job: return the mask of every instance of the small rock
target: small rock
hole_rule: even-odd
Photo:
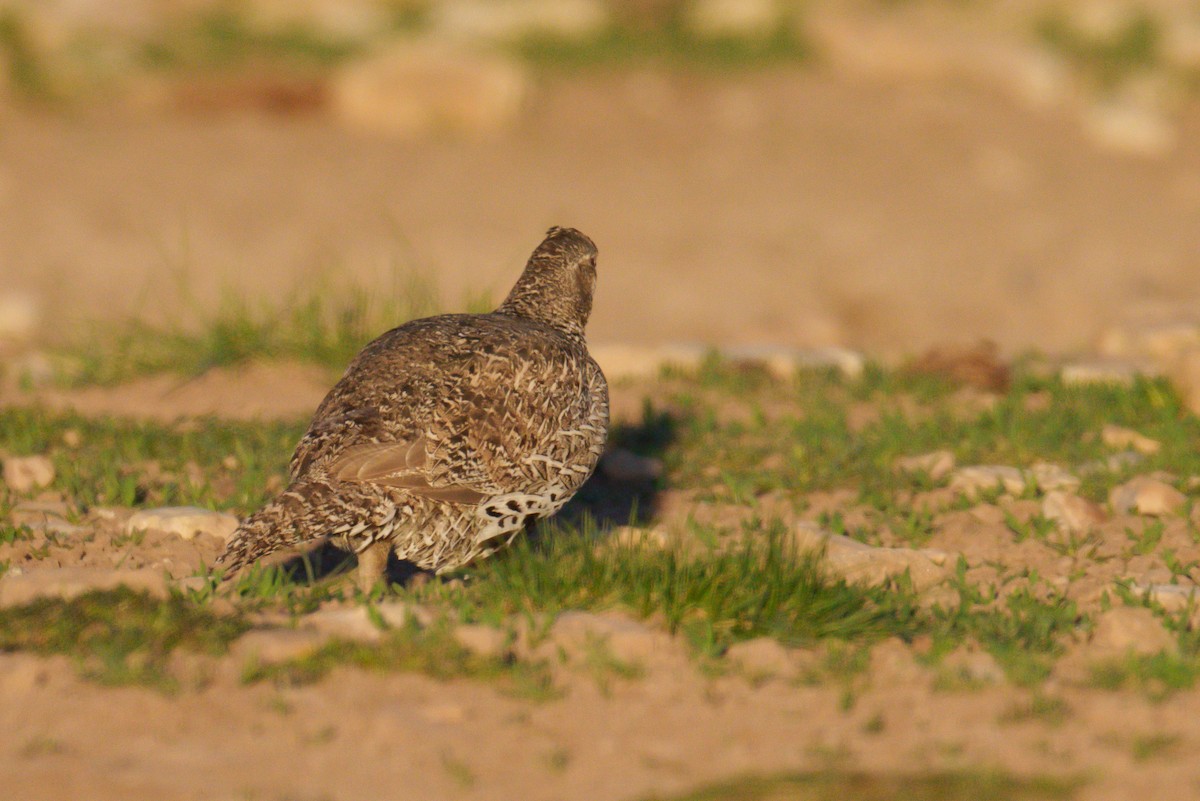
[[[697,0],[684,6],[684,24],[697,34],[707,37],[731,37],[760,38],[771,34],[781,25],[783,14],[778,0]]]
[[[197,507],[164,507],[152,509],[140,510],[132,515],[126,523],[126,532],[131,533],[148,530],[155,530],[175,534],[185,540],[191,540],[198,534],[207,534],[227,542],[239,526],[238,518],[230,514],[217,512]]]
[[[500,657],[508,651],[509,637],[505,632],[495,627],[479,624],[460,624],[453,629],[453,637],[462,647],[479,656],[486,657]]]
[[[1179,138],[1177,127],[1164,110],[1153,103],[1148,103],[1137,97],[1114,97],[1096,103],[1086,110],[1083,118],[1084,130],[1094,143],[1105,149],[1145,157],[1162,157],[1174,150]]]
[[[1042,492],[1055,491],[1076,491],[1081,483],[1080,479],[1060,466],[1048,463],[1039,462],[1032,465],[1026,473],[1027,477],[1032,479],[1036,487]]]
[[[855,380],[861,377],[866,368],[866,359],[860,352],[851,349],[833,346],[797,350],[793,355],[795,369],[810,370],[835,369],[846,378]]]
[[[1104,522],[1107,518],[1099,505],[1073,494],[1061,491],[1052,491],[1047,493],[1042,502],[1042,515],[1056,523],[1060,530],[1072,533],[1085,533]]]
[[[20,292],[0,293],[0,341],[5,340],[21,341],[30,339],[36,330],[41,319],[41,306],[37,298],[32,294]]]
[[[23,493],[49,486],[54,480],[56,474],[53,463],[48,457],[41,455],[20,457],[11,457],[4,459],[3,470],[4,481],[8,488],[14,492]]]
[[[492,42],[510,42],[537,35],[571,39],[580,39],[603,30],[609,23],[610,16],[607,6],[598,0],[444,0],[431,6],[429,18],[430,27],[441,36],[469,40],[482,40]]]
[[[1005,673],[992,655],[972,643],[955,650],[946,656],[942,662],[943,667],[950,670],[961,678],[973,682],[988,684],[999,684],[1005,680]]]
[[[324,607],[301,618],[298,624],[300,628],[315,631],[335,638],[365,642],[376,642],[382,638],[383,631],[373,618],[365,605],[351,607]]]
[[[1149,584],[1134,584],[1133,589],[1136,594],[1148,596],[1149,600],[1159,604],[1168,612],[1176,612],[1185,609],[1196,599],[1197,587],[1162,583],[1151,583]]]
[[[25,526],[31,529],[69,535],[79,534],[86,529],[82,527],[69,523],[67,518],[71,513],[69,505],[62,501],[35,501],[22,501],[14,506],[10,518],[14,526]]]
[[[1060,377],[1064,384],[1071,386],[1095,384],[1106,384],[1124,386],[1131,385],[1138,375],[1154,375],[1155,371],[1145,365],[1124,360],[1112,359],[1096,359],[1069,363],[1061,368]]]
[[[72,428],[63,432],[62,437],[63,444],[67,447],[73,449],[79,448],[82,444],[82,433],[77,429]]]
[[[610,537],[610,542],[621,547],[638,547],[647,546],[660,549],[666,548],[670,543],[670,539],[666,532],[659,528],[653,528],[647,529],[634,526],[621,526],[614,530]]]
[[[1180,512],[1186,501],[1186,495],[1163,481],[1143,476],[1135,478],[1112,489],[1109,494],[1109,503],[1115,514],[1126,514],[1132,511],[1142,515],[1165,516],[1173,515]]]
[[[72,567],[38,569],[16,575],[11,571],[0,577],[0,607],[26,604],[38,598],[47,597],[70,599],[89,591],[113,589],[119,586],[126,586],[132,589],[146,591],[157,597],[165,597],[167,591],[163,571],[151,569],[130,570]]]
[[[894,463],[894,469],[898,472],[912,473],[917,472],[924,472],[934,481],[940,480],[954,470],[956,464],[956,460],[952,452],[943,450],[923,454],[898,458]]]
[[[729,647],[725,655],[729,661],[739,664],[746,671],[755,675],[769,675],[787,678],[795,673],[796,667],[791,651],[771,637],[759,637],[753,639],[737,643]]]
[[[602,474],[607,478],[614,481],[625,483],[651,482],[659,478],[663,471],[663,466],[660,460],[648,457],[643,457],[621,448],[614,448],[607,451],[603,456],[600,467]]]
[[[918,549],[873,547],[850,538],[824,530],[815,524],[806,521],[796,525],[795,538],[798,549],[807,551],[824,549],[825,564],[832,572],[849,580],[871,585],[878,584],[908,571],[915,589],[922,590],[939,583],[953,570],[954,563],[947,552],[933,549]]]
[[[1158,452],[1162,446],[1159,441],[1149,438],[1134,430],[1111,424],[1105,424],[1101,431],[1101,440],[1107,446],[1120,449],[1132,449],[1140,454],[1152,455]]]
[[[1140,655],[1149,655],[1176,650],[1178,644],[1150,609],[1142,607],[1127,607],[1123,606],[1110,609],[1099,616],[1090,642],[1092,649],[1106,655],[1118,656],[1130,652]]]
[[[435,41],[405,41],[345,65],[332,79],[331,104],[337,118],[350,127],[381,134],[412,136],[443,132],[460,133],[486,133],[504,128],[515,122],[529,90],[526,72],[517,62],[497,54],[488,54]]]
[[[230,653],[241,662],[252,661],[261,665],[282,663],[303,657],[318,649],[331,639],[329,635],[312,629],[267,628],[253,630],[243,635],[231,646]]]
[[[576,651],[586,647],[590,641],[602,641],[606,643],[613,656],[620,660],[632,662],[643,662],[650,658],[673,650],[674,642],[670,635],[628,618],[614,613],[601,614],[577,611],[568,611],[559,615],[552,626],[550,634],[552,640],[563,648]]]
[[[994,490],[999,487],[1005,492],[1012,495],[1021,495],[1024,491],[1027,483],[1021,471],[1015,467],[995,465],[978,465],[960,468],[951,475],[949,487],[965,495],[974,496],[981,492]]]
[[[667,367],[675,367],[685,369],[695,369],[701,365],[707,352],[703,346],[681,344],[658,347],[650,347],[622,344],[600,344],[588,346],[595,361],[599,364],[609,381],[655,378]]]
[[[1088,474],[1102,472],[1117,473],[1136,466],[1146,460],[1144,456],[1134,451],[1123,451],[1107,457],[1101,460],[1091,461],[1079,465],[1078,470],[1081,474]]]

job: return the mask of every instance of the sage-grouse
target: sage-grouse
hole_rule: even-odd
[[[389,551],[430,571],[453,569],[508,544],[530,522],[557,512],[592,473],[605,446],[609,413],[607,384],[601,370],[588,353],[584,336],[596,280],[596,245],[574,229],[554,227],[534,252],[506,300],[493,313],[444,315],[411,321],[382,335],[364,348],[319,406],[290,463],[291,482],[285,491],[243,522],[218,559],[230,577],[246,565],[274,551],[324,537],[359,556],[359,585],[367,589],[382,576]]]

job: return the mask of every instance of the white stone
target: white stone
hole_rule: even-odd
[[[759,637],[753,639],[737,643],[729,647],[724,656],[730,661],[739,664],[743,669],[752,674],[765,674],[787,678],[794,674],[797,667],[790,651],[773,638],[767,637]]]
[[[660,477],[663,472],[663,466],[660,460],[649,457],[643,457],[621,448],[614,448],[609,450],[603,455],[600,465],[600,470],[605,477],[614,481],[626,483],[651,482]]]
[[[1072,491],[1077,490],[1081,483],[1080,479],[1060,466],[1049,463],[1039,462],[1033,465],[1024,473],[1027,480],[1031,479],[1038,489],[1043,492],[1052,491]]]
[[[217,512],[197,507],[163,507],[137,511],[126,521],[125,528],[128,533],[151,530],[160,531],[174,534],[185,540],[191,540],[198,534],[207,534],[227,542],[239,526],[238,518],[230,514]]]
[[[34,294],[22,292],[0,292],[0,340],[29,340],[36,331],[42,315],[41,303]]]
[[[268,32],[276,32],[299,28],[305,29],[316,35],[344,39],[364,39],[385,30],[389,24],[389,12],[384,3],[377,0],[338,0],[334,3],[327,0],[242,0],[246,21],[255,29]]]
[[[1013,495],[1021,495],[1026,487],[1026,480],[1021,470],[1015,467],[998,465],[977,465],[959,468],[952,474],[949,487],[965,495],[972,496],[984,491],[990,491],[999,488],[1004,492]]]
[[[341,639],[365,642],[376,642],[382,638],[383,630],[364,605],[351,607],[324,607],[299,619],[299,627]]]
[[[570,39],[581,39],[603,30],[611,22],[608,7],[598,0],[442,0],[431,7],[429,17],[430,26],[439,35],[452,38],[506,42],[539,35]]]
[[[1143,476],[1135,478],[1112,489],[1109,495],[1110,506],[1116,514],[1126,514],[1132,511],[1142,515],[1163,516],[1173,515],[1182,510],[1187,497],[1181,492],[1163,481]]]
[[[119,586],[126,586],[132,589],[146,591],[158,597],[166,595],[166,585],[162,570],[146,569],[110,569],[75,567],[41,568],[18,574],[10,571],[0,577],[0,607],[26,604],[38,598],[47,597],[69,599],[89,591],[113,589]]]
[[[1130,652],[1141,655],[1151,655],[1166,651],[1176,651],[1177,643],[1150,609],[1142,607],[1113,607],[1099,615],[1090,643],[1093,650],[1107,656],[1118,656]]]
[[[440,133],[481,134],[506,128],[517,119],[530,88],[526,70],[514,60],[500,55],[428,40],[405,40],[349,63],[337,71],[331,82],[331,108],[344,125],[372,133],[408,137]]]
[[[1104,522],[1106,518],[1103,511],[1098,505],[1076,495],[1061,491],[1052,491],[1047,493],[1042,502],[1042,515],[1055,522],[1059,529],[1071,533],[1084,533]]]
[[[578,611],[570,611],[559,614],[550,631],[551,639],[560,646],[578,653],[592,642],[599,642],[606,645],[614,657],[623,661],[642,662],[673,650],[674,643],[670,635],[615,613],[594,613]]]
[[[1085,110],[1083,118],[1084,131],[1095,144],[1107,150],[1144,157],[1162,157],[1176,149],[1179,136],[1176,125],[1162,109],[1133,99],[1117,98],[1098,102]]]
[[[801,551],[824,550],[824,565],[833,573],[854,582],[875,585],[908,571],[915,588],[922,590],[941,582],[953,570],[954,564],[950,554],[942,550],[874,547],[825,530],[813,523],[805,521],[798,524],[795,531],[795,543]]]
[[[956,459],[952,452],[945,450],[940,450],[922,454],[897,458],[894,463],[894,469],[898,472],[908,473],[923,472],[936,481],[948,475],[956,467]]]
[[[249,631],[234,642],[230,650],[233,657],[241,662],[252,662],[260,665],[275,664],[301,658],[316,650],[329,641],[330,637],[315,630],[279,628],[266,628]]]
[[[1147,365],[1122,359],[1092,359],[1076,361],[1062,366],[1060,373],[1061,380],[1067,385],[1108,384],[1122,386],[1130,386],[1138,375],[1154,375],[1155,371]]]
[[[453,637],[457,643],[467,650],[479,656],[486,657],[500,657],[507,652],[509,645],[509,637],[505,632],[495,627],[479,624],[460,624],[453,629]]]
[[[1177,612],[1187,608],[1197,597],[1197,586],[1184,586],[1173,584],[1151,583],[1149,584],[1134,584],[1133,589],[1136,594],[1148,596],[1150,600],[1161,605],[1167,612]]]
[[[748,38],[769,36],[778,28],[783,20],[783,10],[778,0],[695,0],[684,7],[683,21],[688,28],[701,36],[710,37],[741,37]]]
[[[1158,441],[1145,436],[1134,430],[1112,424],[1105,424],[1101,431],[1101,439],[1104,444],[1110,447],[1122,449],[1127,449],[1131,448],[1141,454],[1150,455],[1157,453],[1163,445]]]
[[[865,369],[867,359],[859,352],[851,349],[834,346],[819,347],[794,351],[793,358],[796,369],[804,370],[835,369],[847,378],[855,380],[861,377]]]
[[[23,493],[49,486],[54,480],[56,474],[53,463],[48,457],[41,455],[19,457],[9,457],[4,459],[3,470],[4,481],[8,488],[14,492]]]

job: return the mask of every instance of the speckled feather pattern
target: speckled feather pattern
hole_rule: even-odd
[[[446,315],[413,321],[387,332],[364,348],[321,404],[290,461],[291,482],[287,489],[244,522],[219,558],[228,575],[271,552],[327,536],[346,549],[359,552],[386,541],[399,557],[436,572],[455,568],[505,545],[532,520],[554,514],[590,476],[603,452],[608,426],[608,392],[603,373],[587,352],[584,335],[595,283],[595,245],[574,229],[553,228],[534,253],[510,295],[494,313],[479,315]]]

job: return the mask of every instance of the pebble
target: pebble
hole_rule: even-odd
[[[1090,642],[1091,648],[1107,656],[1119,656],[1130,652],[1140,655],[1151,655],[1166,651],[1171,652],[1177,650],[1177,643],[1150,609],[1143,607],[1131,607],[1124,606],[1113,608],[1099,614]]]
[[[1060,466],[1049,463],[1040,462],[1032,465],[1026,473],[1027,477],[1032,479],[1037,488],[1042,492],[1055,491],[1072,491],[1077,490],[1081,483],[1080,479]]]
[[[695,0],[684,6],[683,22],[689,29],[702,36],[709,37],[728,37],[759,38],[772,34],[782,22],[782,9],[778,0]]]
[[[600,470],[605,477],[613,481],[627,483],[653,482],[663,474],[663,466],[661,460],[650,457],[644,457],[622,448],[611,448],[603,455],[600,465]]]
[[[956,466],[956,459],[952,452],[945,450],[940,450],[923,454],[898,458],[894,463],[894,469],[898,472],[910,473],[925,472],[932,480],[936,481],[950,474]]]
[[[1024,492],[1026,485],[1025,477],[1018,468],[998,465],[978,465],[960,468],[952,474],[949,487],[965,495],[972,496],[985,491],[992,491],[999,487],[1005,492],[1012,495],[1019,495]]]
[[[23,292],[0,292],[0,341],[5,340],[25,341],[31,338],[37,329],[42,316],[42,309],[38,298],[32,294]]]
[[[33,455],[21,457],[9,457],[3,460],[3,475],[6,486],[12,491],[18,493],[24,493],[49,486],[54,480],[56,474],[53,462],[45,455]]]
[[[728,660],[741,666],[743,670],[753,675],[770,675],[785,678],[791,677],[796,671],[796,665],[791,651],[771,637],[759,637],[737,643],[729,647],[725,655]]]
[[[1185,586],[1163,583],[1152,583],[1140,584],[1134,583],[1133,588],[1134,592],[1140,596],[1146,595],[1152,601],[1159,604],[1168,612],[1176,612],[1187,608],[1197,596],[1197,588],[1193,586]]]
[[[1063,383],[1069,386],[1096,384],[1105,384],[1123,386],[1131,385],[1138,375],[1153,375],[1157,372],[1146,365],[1118,359],[1094,359],[1073,362],[1062,366],[1060,376]]]
[[[1060,530],[1071,533],[1084,533],[1106,521],[1106,516],[1100,506],[1088,500],[1070,493],[1056,490],[1047,493],[1042,502],[1041,512],[1043,516],[1055,522]]]
[[[1132,512],[1143,515],[1168,516],[1180,512],[1186,501],[1186,496],[1172,486],[1160,480],[1143,476],[1135,478],[1110,490],[1109,497],[1109,505],[1116,514],[1126,514]]]
[[[238,528],[239,523],[237,518],[230,514],[217,512],[197,507],[163,507],[141,510],[133,514],[125,524],[126,531],[131,534],[139,531],[154,530],[175,534],[185,540],[191,540],[198,534],[208,534],[217,538],[223,542],[228,540]]]
[[[318,649],[332,638],[328,635],[313,629],[267,628],[253,630],[240,637],[231,647],[230,652],[234,658],[242,662],[252,661],[258,664],[275,664],[300,658]]]
[[[72,511],[66,502],[60,500],[52,501],[34,500],[18,502],[13,508],[10,518],[14,526],[24,526],[34,530],[70,535],[78,534],[84,531],[84,527],[74,525],[67,520]]]
[[[162,570],[155,569],[110,569],[75,567],[60,567],[39,569],[17,574],[11,571],[0,577],[0,607],[26,604],[38,598],[47,597],[70,599],[89,591],[113,589],[119,586],[126,586],[132,589],[146,591],[157,597],[165,597],[167,590]]]
[[[566,611],[557,617],[550,631],[551,640],[564,649],[578,653],[592,642],[599,640],[605,643],[614,657],[626,662],[643,662],[648,659],[675,650],[676,644],[669,634],[615,613],[594,613],[578,611]]]
[[[492,626],[477,624],[461,624],[454,628],[452,634],[456,642],[467,650],[481,657],[493,658],[502,656],[508,651],[509,637],[505,632]]]
[[[644,528],[633,526],[622,526],[614,529],[609,538],[610,543],[623,547],[640,547],[647,546],[652,548],[663,549],[668,547],[670,543],[669,535],[662,528]]]
[[[800,550],[808,551],[824,549],[824,565],[834,573],[852,581],[875,585],[908,571],[916,589],[922,590],[941,582],[953,569],[955,563],[948,552],[932,549],[915,549],[891,547],[874,547],[822,529],[814,523],[805,521],[798,524],[795,530],[795,542]]]
[[[609,24],[611,16],[607,5],[599,0],[442,0],[429,8],[429,25],[439,36],[468,40],[480,40],[492,42],[508,42],[534,35],[551,36],[570,39],[580,39],[601,31]]]
[[[1106,424],[1101,431],[1101,440],[1107,446],[1120,449],[1130,449],[1144,455],[1153,455],[1161,450],[1162,444],[1158,441],[1145,436],[1134,430],[1112,424]]]
[[[517,119],[530,89],[526,69],[515,61],[498,53],[487,53],[443,42],[405,40],[346,64],[334,75],[331,85],[331,107],[338,120],[349,127],[376,134],[410,137],[442,133],[481,134],[508,128]]]

